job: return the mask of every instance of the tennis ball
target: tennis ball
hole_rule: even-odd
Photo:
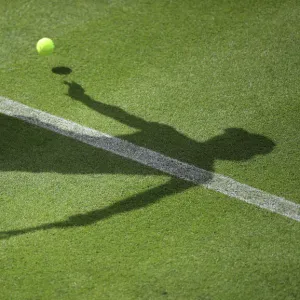
[[[53,51],[55,46],[52,40],[48,38],[42,38],[37,42],[36,47],[37,50],[40,55],[45,56],[52,54]]]

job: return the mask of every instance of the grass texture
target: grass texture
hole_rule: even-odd
[[[229,176],[241,182],[300,203],[299,112],[299,52],[300,6],[294,1],[165,1],[112,1],[8,1],[0,0],[0,36],[2,43],[0,50],[0,69],[1,95],[34,107],[110,134],[203,168]],[[299,296],[300,236],[299,223],[176,179],[117,156],[0,114],[0,282],[2,299],[295,299]],[[55,53],[47,58],[37,56],[34,43],[45,36],[53,39],[56,46]],[[259,138],[244,140],[251,135]]]

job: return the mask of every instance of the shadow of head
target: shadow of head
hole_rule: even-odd
[[[206,143],[215,159],[228,160],[239,161],[243,161],[248,160],[252,158],[256,155],[265,155],[269,153],[273,150],[276,145],[272,140],[262,135],[250,133],[243,129],[239,128],[229,128],[225,130],[224,134],[215,137],[207,141]]]

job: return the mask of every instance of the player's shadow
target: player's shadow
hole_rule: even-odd
[[[160,175],[160,172],[148,167],[142,167],[137,163],[100,149],[95,148],[55,133],[0,114],[0,134],[1,138],[0,151],[0,171],[54,172],[66,174],[121,174]],[[264,155],[270,153],[276,144],[268,138],[261,135],[251,133],[239,128],[231,128],[225,129],[224,133],[203,142],[196,141],[184,135],[169,125],[151,122],[130,114],[119,107],[102,103],[91,98],[80,85],[74,82],[64,82],[68,87],[68,96],[75,100],[80,102],[101,114],[105,115],[137,130],[134,134],[119,136],[121,138],[136,144],[153,150],[212,172],[214,171],[214,162],[218,160],[245,161],[250,159],[257,155]],[[181,192],[195,185],[173,177],[169,181],[159,186],[115,203],[105,208],[92,211],[87,213],[71,216],[64,221],[50,223],[28,228],[0,232],[0,238],[6,238],[39,230],[44,230],[54,228],[65,228],[89,225],[116,215],[145,207],[152,204],[169,195]],[[210,175],[203,178],[203,183],[210,180]]]

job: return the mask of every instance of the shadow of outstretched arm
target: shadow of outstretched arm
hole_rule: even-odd
[[[72,81],[73,82],[63,81],[68,87],[68,96],[77,101],[80,101],[87,106],[97,112],[104,115],[112,118],[128,126],[138,129],[145,129],[149,127],[150,123],[138,117],[131,114],[116,106],[111,105],[103,103],[96,101],[86,94],[84,88],[76,82]]]
[[[183,191],[195,185],[175,178],[171,178],[168,182],[139,194],[135,195],[113,204],[105,208],[91,211],[87,213],[70,216],[67,220],[64,221],[45,224],[39,226],[16,230],[6,231],[0,232],[0,239],[7,239],[11,237],[44,230],[55,229],[64,229],[74,227],[86,226],[114,216],[120,214],[143,208],[153,204],[165,197],[166,197]]]

